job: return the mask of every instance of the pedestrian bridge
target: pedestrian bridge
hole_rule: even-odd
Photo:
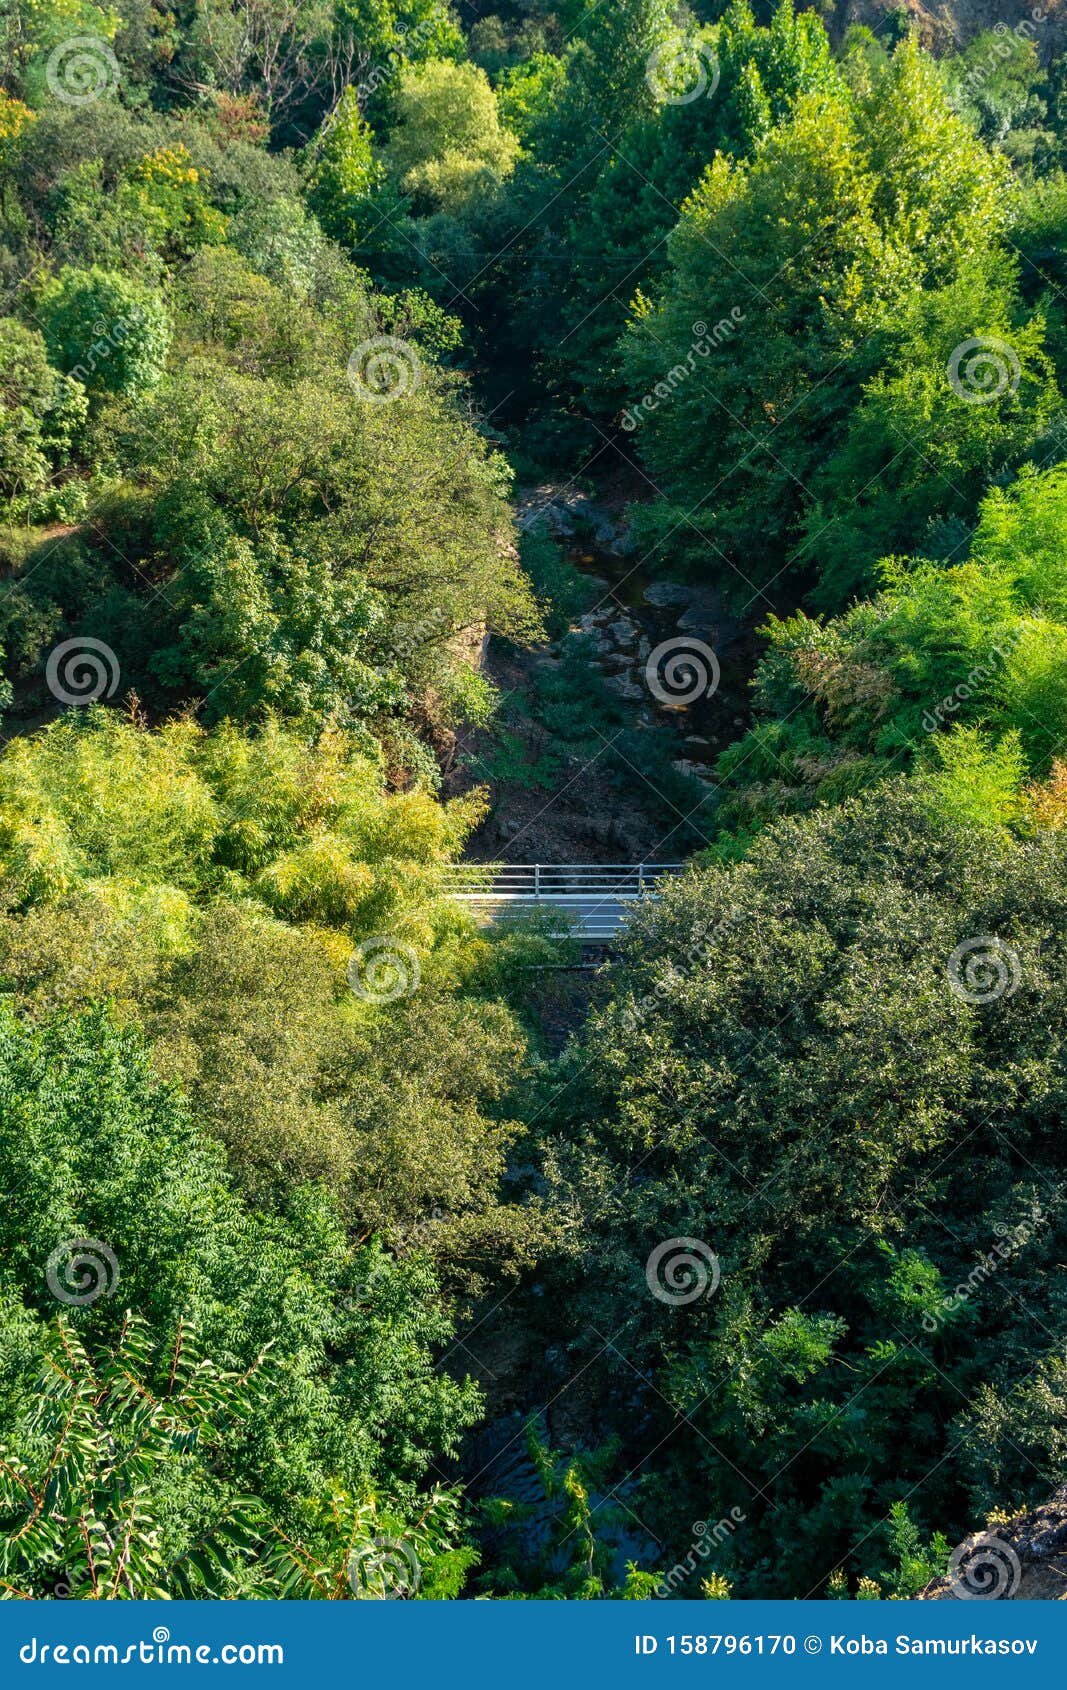
[[[664,879],[682,872],[684,863],[596,864],[458,864],[448,865],[445,871],[445,890],[454,900],[466,906],[475,918],[490,924],[539,912],[562,915],[559,930],[591,942],[607,942],[621,930],[636,901],[657,897]]]

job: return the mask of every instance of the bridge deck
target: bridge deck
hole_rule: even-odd
[[[450,865],[445,878],[449,894],[487,924],[540,912],[556,912],[565,918],[558,929],[592,941],[604,941],[613,937],[625,925],[634,902],[656,897],[661,880],[680,872],[685,865],[679,863],[603,864],[462,864]]]

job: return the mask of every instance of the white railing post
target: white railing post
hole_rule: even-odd
[[[534,864],[534,889],[535,903],[539,904],[541,899],[540,880],[540,864]]]

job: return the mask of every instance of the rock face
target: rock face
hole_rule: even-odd
[[[919,1594],[922,1600],[986,1599],[1067,1600],[1067,1485],[1059,1487],[1046,1504],[968,1537],[952,1554],[949,1576],[932,1582]]]
[[[1020,33],[1035,44],[1041,62],[1046,65],[1053,50],[1061,50],[1067,22],[1063,0],[1045,0],[1045,4],[1036,7],[1033,0],[903,0],[903,7],[922,44],[940,53],[967,43],[979,32],[998,28]],[[827,21],[833,39],[840,41],[849,25],[859,21],[878,32],[885,29],[888,13],[901,10],[902,0],[834,0],[833,9]]]
[[[606,547],[616,547],[620,538],[620,524],[588,495],[568,486],[545,485],[528,490],[514,507],[520,528],[540,527],[555,537],[564,539],[573,537],[579,525],[591,533],[596,543]]]

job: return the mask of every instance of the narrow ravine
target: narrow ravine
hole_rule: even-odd
[[[625,501],[611,485],[591,496],[563,485],[529,488],[516,503],[517,526],[549,536],[587,591],[566,626],[544,644],[527,650],[491,639],[482,659],[502,701],[497,720],[488,730],[461,734],[459,784],[483,783],[491,794],[491,815],[470,841],[467,855],[474,861],[605,862],[676,859],[707,843],[716,791],[715,761],[750,725],[750,681],[765,642],[757,630],[771,607],[766,597],[734,610],[717,589],[658,578],[656,556],[642,556],[630,537]],[[559,726],[560,711],[538,707],[540,693],[568,676],[578,648],[586,665],[580,691],[594,693],[600,680],[612,719],[582,739]],[[682,830],[676,824],[691,814],[695,826]]]

